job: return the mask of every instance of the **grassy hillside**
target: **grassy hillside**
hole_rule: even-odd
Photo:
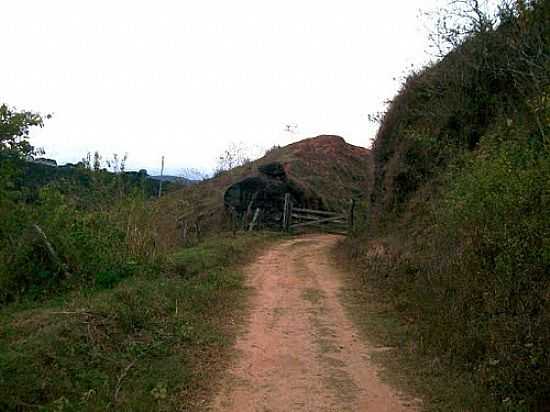
[[[235,235],[219,232],[184,248],[169,250],[161,246],[165,234],[156,224],[162,204],[148,198],[143,174],[109,173],[98,168],[60,168],[25,161],[34,151],[28,139],[29,128],[43,125],[40,115],[0,106],[0,411],[49,410],[53,411],[158,410],[201,410],[230,350],[232,339],[237,332],[240,311],[247,303],[241,268],[260,247],[277,238],[277,234],[241,233]]]
[[[55,295],[41,301],[23,300],[0,310],[0,411],[48,410],[55,411],[152,411],[201,410],[212,392],[212,386],[218,373],[222,370],[234,337],[239,329],[240,312],[246,305],[246,292],[239,266],[254,256],[254,252],[277,236],[272,234],[251,234],[235,237],[220,236],[170,255],[162,265],[137,272],[111,288],[91,288],[84,285],[73,291],[58,290]]]
[[[475,394],[440,394],[447,408],[482,410],[542,410],[550,404],[550,170],[550,1],[534,1],[527,4],[522,1],[501,10],[499,26],[475,32],[467,37],[438,63],[409,76],[383,118],[374,146],[375,168],[375,185],[369,225],[363,235],[348,242],[348,254],[361,270],[364,284],[399,313],[403,345],[407,342],[419,358],[425,357],[473,381]]]
[[[218,175],[211,179],[169,194],[159,202],[159,212],[157,222],[158,230],[163,233],[163,247],[171,248],[184,243],[183,232],[185,223],[194,232],[197,223],[203,232],[230,228],[230,220],[224,204],[224,194],[229,187],[248,178],[261,175],[259,168],[276,163],[281,165],[291,186],[302,193],[304,205],[331,210],[347,209],[349,200],[353,197],[367,199],[371,190],[373,177],[373,167],[370,150],[348,144],[339,136],[319,136],[282,147],[276,147],[267,152],[262,158]]]

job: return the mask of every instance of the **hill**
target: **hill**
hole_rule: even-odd
[[[248,209],[257,207],[265,211],[263,225],[274,226],[280,225],[284,194],[291,193],[294,201],[297,205],[328,210],[341,210],[346,208],[351,198],[368,198],[373,180],[373,165],[371,161],[371,153],[368,149],[347,144],[340,136],[323,135],[293,143],[284,147],[277,147],[270,150],[260,159],[222,173],[210,179],[192,186],[170,193],[159,202],[158,226],[167,247],[173,247],[185,241],[190,232],[205,231],[230,227],[229,213],[234,213],[240,220]]]
[[[182,185],[188,185],[192,184],[197,183],[197,180],[194,180],[186,178],[181,176],[167,175],[156,175],[154,176],[148,176],[149,179],[160,181],[164,182],[175,183]]]
[[[65,194],[82,199],[89,198],[96,194],[90,192],[111,191],[121,189],[126,193],[136,190],[141,191],[145,197],[158,196],[160,181],[163,181],[163,191],[170,191],[192,183],[194,181],[173,176],[149,176],[145,170],[114,173],[104,169],[93,171],[81,164],[75,164],[57,165],[54,159],[38,159],[25,162],[21,172],[15,182],[15,189],[25,192],[26,201],[33,201],[37,199],[39,190],[46,186],[54,186]]]
[[[374,296],[400,317],[399,344],[410,358],[416,356],[421,364],[435,365],[422,379],[433,373],[433,380],[423,385],[439,403],[437,410],[546,410],[550,402],[550,253],[550,148],[548,139],[550,126],[550,0],[502,4],[498,25],[492,26],[486,18],[481,26],[471,27],[471,34],[455,42],[457,46],[439,62],[411,74],[391,103],[382,121],[374,144],[375,184],[368,231],[348,243],[348,253],[362,274],[361,285],[368,284]],[[454,390],[444,392],[443,376],[453,376],[448,383]]]

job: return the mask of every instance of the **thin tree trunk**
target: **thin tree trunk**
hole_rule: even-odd
[[[32,227],[37,234],[40,240],[45,247],[51,261],[62,271],[64,275],[67,279],[71,277],[71,275],[68,271],[66,266],[61,260],[44,232],[37,224],[33,224]]]

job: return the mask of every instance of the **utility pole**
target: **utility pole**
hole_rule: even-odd
[[[163,180],[162,180],[164,169],[165,158],[166,157],[162,156],[161,164],[161,168],[160,179],[158,197],[160,198],[162,194],[162,186]]]

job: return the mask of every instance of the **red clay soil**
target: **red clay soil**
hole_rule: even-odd
[[[362,147],[349,144],[340,136],[328,135],[321,135],[316,137],[305,139],[289,145],[288,148],[298,155],[299,155],[305,152],[319,152],[326,156],[333,158],[338,158],[342,156],[347,156],[368,157],[371,153],[369,149]]]
[[[210,407],[211,411],[378,411],[414,411],[415,407],[391,387],[380,380],[377,369],[368,358],[375,349],[362,340],[339,300],[342,274],[330,264],[330,251],[340,237],[328,235],[308,235],[283,242],[267,251],[247,268],[249,286],[254,290],[247,330],[238,340],[236,346],[238,353]]]

